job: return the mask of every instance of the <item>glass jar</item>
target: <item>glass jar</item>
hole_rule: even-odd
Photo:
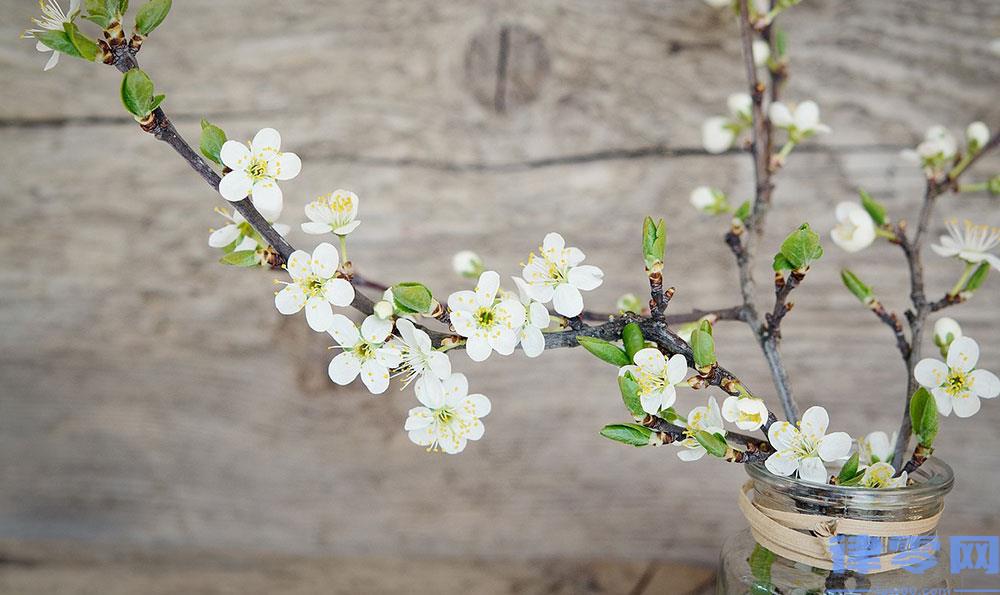
[[[895,569],[879,573],[863,574],[849,570],[834,571],[817,568],[776,555],[758,544],[748,528],[727,540],[723,546],[717,588],[717,594],[758,595],[808,595],[826,593],[876,593],[880,594],[939,592],[945,593],[953,586],[944,542],[933,558],[916,567]],[[945,496],[953,486],[953,470],[938,458],[931,458],[910,476],[911,482],[906,488],[874,489],[823,485],[773,475],[760,464],[745,465],[752,482],[754,501],[775,510],[871,521],[911,521],[929,518],[942,510]],[[892,546],[885,538],[877,543],[883,553],[892,553]],[[933,530],[922,535],[934,536]]]

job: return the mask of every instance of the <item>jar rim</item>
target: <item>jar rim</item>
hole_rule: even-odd
[[[951,491],[954,483],[954,473],[952,468],[940,458],[931,457],[913,473],[909,475],[916,483],[905,487],[889,488],[868,488],[814,483],[791,477],[778,476],[767,470],[763,463],[750,463],[745,465],[747,472],[753,480],[765,482],[772,488],[782,491],[805,488],[821,490],[832,496],[841,496],[847,498],[863,498],[889,495],[914,498],[919,497],[942,496]]]

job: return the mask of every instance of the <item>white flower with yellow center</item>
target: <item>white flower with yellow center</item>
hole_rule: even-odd
[[[877,462],[865,468],[863,476],[860,483],[860,487],[880,489],[885,488],[900,488],[906,486],[908,479],[906,471],[902,472],[899,477],[894,477],[896,471],[891,464],[883,462]]]
[[[695,431],[703,431],[713,434],[725,434],[722,417],[718,403],[714,397],[709,397],[707,406],[696,407],[691,410],[686,420],[687,435],[685,439],[674,443],[686,448],[676,454],[682,461],[694,461],[703,457],[707,451],[697,440],[694,436]]]
[[[668,360],[657,348],[644,348],[635,353],[633,360],[635,364],[622,367],[620,373],[631,372],[637,383],[641,406],[646,413],[657,416],[661,410],[672,406],[676,399],[676,390],[675,386],[683,381],[686,375],[688,368],[685,357],[680,354],[675,354]]]
[[[725,420],[736,424],[739,429],[746,431],[755,431],[761,428],[767,421],[769,412],[764,402],[760,399],[749,397],[728,396],[724,401],[722,407],[722,415]]]
[[[836,206],[835,216],[838,222],[831,232],[831,237],[835,243],[847,252],[857,252],[871,245],[876,237],[876,226],[870,214],[859,204],[852,202],[841,202]]]
[[[318,332],[326,332],[333,319],[332,306],[349,306],[353,301],[356,293],[350,282],[336,276],[339,264],[339,255],[336,248],[328,243],[322,243],[310,254],[301,250],[297,250],[291,254],[285,267],[292,278],[292,282],[275,294],[275,305],[279,312],[285,315],[292,315],[305,308],[307,322],[312,329]]]
[[[886,432],[880,431],[873,431],[859,441],[859,460],[862,465],[872,465],[881,462],[887,462],[892,460],[894,452],[894,447],[897,437],[897,432],[892,432],[891,438]]]
[[[265,128],[258,132],[248,147],[238,141],[228,140],[221,147],[220,156],[224,165],[232,170],[223,177],[219,185],[219,192],[225,199],[236,203],[249,195],[255,207],[264,214],[281,212],[284,197],[276,181],[293,179],[301,171],[301,161],[295,153],[280,153],[281,138],[279,132],[272,128]]]
[[[850,453],[852,440],[846,432],[826,433],[829,422],[828,412],[822,407],[813,405],[803,415],[798,428],[788,422],[780,421],[772,424],[768,432],[769,443],[777,450],[765,460],[765,466],[771,473],[781,476],[791,476],[797,472],[800,479],[816,483],[826,483],[829,475],[823,462],[833,462],[846,459]]]
[[[551,318],[548,309],[540,303],[531,299],[526,281],[519,277],[511,277],[517,287],[520,301],[524,305],[526,312],[525,320],[519,334],[519,341],[525,355],[529,357],[536,357],[541,354],[545,346],[545,340],[543,332],[551,324]]]
[[[818,133],[827,133],[831,131],[828,126],[820,122],[818,105],[813,101],[804,101],[795,106],[794,110],[782,102],[772,102],[768,112],[771,123],[775,126],[786,130],[791,141],[797,143]]]
[[[603,283],[603,272],[598,267],[590,265],[581,265],[586,256],[579,248],[565,246],[565,241],[561,235],[553,232],[546,235],[539,250],[540,255],[530,254],[528,262],[522,269],[522,277],[526,283],[528,296],[544,305],[551,301],[556,312],[562,316],[575,317],[583,311],[583,300],[581,292],[595,289]]]
[[[321,196],[305,206],[305,214],[311,221],[300,224],[304,233],[315,235],[331,233],[341,236],[346,236],[360,225],[361,221],[357,219],[359,199],[355,193],[342,189],[338,189],[331,193]]]
[[[372,394],[381,394],[388,388],[390,376],[389,370],[401,364],[402,358],[400,350],[387,341],[393,328],[392,322],[370,314],[362,323],[360,331],[351,320],[341,314],[334,314],[331,320],[328,331],[344,351],[333,358],[328,368],[329,378],[339,385],[348,385],[360,375],[363,383]]]
[[[979,411],[981,404],[979,399],[992,399],[1000,395],[1000,379],[993,373],[983,369],[975,369],[979,356],[979,345],[969,337],[960,337],[952,342],[948,350],[946,363],[932,358],[923,359],[914,367],[914,377],[918,383],[929,390],[934,398],[938,411],[947,417],[953,410],[958,417],[970,417]]]
[[[21,34],[21,38],[36,38],[36,33],[41,33],[45,31],[64,31],[64,24],[73,22],[80,11],[80,0],[70,0],[68,11],[64,12],[56,0],[38,0],[42,13],[41,17],[31,19],[39,28],[28,29]],[[42,70],[48,71],[57,65],[60,56],[60,52],[49,47],[39,40],[36,43],[36,50],[40,52],[52,52],[52,54]]]
[[[452,367],[447,353],[435,350],[431,340],[426,332],[418,328],[409,320],[401,318],[396,320],[396,328],[401,336],[392,339],[388,344],[397,349],[401,355],[401,361],[397,373],[403,377],[403,388],[411,382],[419,379],[426,375],[442,380],[448,378],[451,374]]]
[[[416,396],[422,405],[410,410],[404,428],[408,433],[410,440],[416,444],[428,447],[428,451],[442,450],[449,454],[456,454],[465,449],[468,440],[478,440],[484,435],[484,427],[480,419],[491,411],[490,399],[481,394],[468,395],[468,381],[462,373],[456,373],[442,381],[427,375],[415,384]]]
[[[480,275],[475,291],[461,291],[451,294],[448,299],[448,306],[451,311],[451,321],[457,333],[467,338],[466,351],[472,360],[478,362],[485,361],[494,350],[503,355],[510,355],[517,345],[526,314],[524,306],[515,299],[507,298],[496,300],[499,287],[499,275],[494,271],[485,271]]]
[[[984,261],[988,262],[993,269],[1000,271],[1000,257],[989,252],[1000,244],[1000,228],[983,225],[975,225],[966,219],[964,227],[960,227],[956,218],[946,222],[949,235],[940,236],[940,244],[935,244],[930,247],[939,255],[946,258],[955,257],[971,264],[978,264]]]

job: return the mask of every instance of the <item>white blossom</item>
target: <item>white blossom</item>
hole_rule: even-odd
[[[763,67],[767,64],[771,54],[770,47],[767,41],[759,39],[755,39],[752,44],[752,53],[756,67]]]
[[[752,99],[748,93],[735,93],[727,96],[727,106],[733,119],[749,124],[752,120]]]
[[[880,488],[900,488],[906,486],[908,479],[905,471],[898,477],[894,477],[896,471],[891,464],[884,462],[877,462],[865,468],[859,487],[882,489]]]
[[[358,213],[359,199],[355,193],[342,189],[338,189],[331,193],[319,197],[305,206],[305,214],[311,221],[300,224],[303,232],[313,235],[331,233],[341,236],[346,236],[360,225],[361,221],[356,219]]]
[[[847,252],[857,252],[871,245],[876,237],[876,225],[870,214],[860,205],[854,202],[841,202],[836,206],[835,216],[838,222],[831,232],[831,237],[836,244]]]
[[[749,397],[728,396],[724,401],[722,407],[722,415],[725,420],[736,424],[739,429],[746,431],[755,431],[759,429],[766,423],[769,413],[765,403],[760,399]]]
[[[400,318],[396,322],[396,328],[401,336],[392,338],[388,345],[396,348],[401,355],[401,362],[397,373],[403,376],[404,387],[414,380],[422,378],[426,375],[441,380],[448,378],[451,374],[452,367],[447,353],[435,350],[431,340],[426,332],[416,327],[410,320]]]
[[[484,435],[484,427],[481,421],[491,410],[490,400],[482,394],[468,394],[468,381],[462,373],[455,373],[443,381],[430,377],[425,377],[415,384],[416,395],[422,406],[411,409],[404,427],[411,441],[419,445],[428,447],[428,451],[442,450],[449,454],[456,454],[465,448],[468,440],[478,440]]]
[[[355,292],[350,282],[336,276],[339,264],[339,255],[336,248],[328,243],[322,243],[310,254],[301,250],[294,251],[288,259],[286,268],[293,280],[275,295],[275,305],[279,312],[286,315],[294,314],[305,308],[307,322],[312,329],[318,332],[326,332],[333,319],[332,306],[349,306],[355,298]]]
[[[862,465],[869,465],[881,462],[888,462],[892,460],[894,453],[894,446],[897,439],[897,432],[894,431],[891,436],[882,431],[873,431],[859,441],[859,460]]]
[[[272,128],[264,128],[257,133],[249,147],[237,141],[231,140],[226,141],[221,148],[220,155],[223,164],[232,170],[223,177],[219,186],[219,192],[226,199],[232,202],[238,201],[250,195],[254,206],[266,216],[281,211],[283,203],[282,193],[276,181],[293,179],[301,171],[301,161],[295,153],[280,153],[281,138],[279,132]]]
[[[729,206],[725,194],[720,190],[705,186],[699,186],[692,191],[689,198],[690,204],[700,211],[710,215],[715,215],[729,211]]]
[[[485,361],[494,350],[503,355],[510,355],[517,345],[526,314],[524,306],[516,299],[506,298],[498,300],[499,276],[495,271],[485,271],[480,275],[475,291],[461,291],[451,294],[448,299],[448,306],[451,311],[451,321],[457,333],[467,338],[466,351],[471,359],[478,362]]]
[[[954,136],[944,126],[936,125],[928,129],[925,135],[925,139],[917,146],[916,150],[905,150],[901,152],[901,156],[908,161],[922,166],[933,172],[950,163],[956,154],[958,149],[957,142]]]
[[[694,461],[703,457],[707,451],[694,436],[694,432],[703,431],[713,434],[720,434],[725,435],[720,409],[715,397],[709,397],[707,406],[701,406],[693,408],[688,415],[686,424],[687,428],[687,437],[683,440],[674,443],[686,448],[676,454],[682,461]]]
[[[39,28],[28,29],[21,34],[22,38],[37,38],[36,34],[46,31],[64,31],[64,24],[72,23],[80,11],[81,0],[70,0],[68,11],[64,12],[57,0],[38,0],[42,12],[41,17],[31,19]],[[52,54],[42,70],[47,71],[55,67],[59,61],[60,52],[49,47],[39,39],[36,43],[36,50],[40,52],[51,52]]]
[[[983,369],[975,369],[979,356],[979,347],[976,341],[969,337],[960,337],[953,341],[948,350],[946,362],[930,358],[923,359],[914,367],[914,377],[920,385],[928,389],[934,398],[938,411],[947,417],[953,410],[958,417],[970,417],[979,411],[981,404],[979,399],[992,399],[1000,395],[1000,379],[993,373]]]
[[[941,351],[942,355],[946,356],[948,348],[953,341],[963,336],[962,330],[958,322],[949,317],[941,317],[935,322],[933,330],[934,336],[934,343]]]
[[[370,314],[362,323],[360,332],[353,322],[342,314],[333,314],[328,331],[344,351],[333,358],[328,367],[328,373],[332,381],[340,385],[351,384],[360,374],[363,384],[374,394],[381,394],[388,388],[390,375],[389,370],[401,364],[401,353],[398,348],[387,342],[393,327],[392,321],[382,319]]]
[[[987,144],[990,138],[990,132],[988,126],[983,122],[977,121],[969,124],[965,132],[968,149],[972,152],[976,152]]]
[[[788,422],[780,421],[772,424],[768,432],[768,440],[777,451],[765,460],[765,466],[771,473],[781,476],[790,476],[796,472],[801,480],[817,483],[827,483],[828,475],[824,462],[833,462],[848,458],[853,440],[844,432],[826,433],[829,423],[828,412],[821,406],[812,406],[803,414],[798,428]]]
[[[553,232],[546,235],[540,248],[540,257],[533,253],[529,255],[528,263],[523,267],[522,276],[527,285],[527,293],[533,299],[543,304],[551,301],[556,312],[562,316],[575,317],[583,311],[583,300],[581,292],[595,289],[603,283],[603,272],[596,266],[581,264],[585,258],[584,252],[574,247],[566,247],[562,235]]]
[[[790,139],[796,143],[817,133],[829,133],[831,129],[819,120],[819,106],[812,100],[799,103],[793,110],[783,102],[776,101],[771,104],[769,110],[769,117],[773,125],[787,130]]]
[[[930,246],[938,255],[946,258],[955,257],[971,264],[978,264],[982,262],[988,262],[993,269],[1000,271],[1000,257],[990,252],[1000,244],[1000,228],[983,225],[975,225],[970,221],[966,220],[963,227],[959,226],[957,219],[953,219],[946,222],[948,234],[940,236],[940,243]]]
[[[388,319],[392,317],[395,311],[394,305],[390,302],[383,299],[375,303],[373,307],[373,311],[375,315],[382,319]]]
[[[657,348],[644,348],[635,353],[633,360],[635,364],[622,367],[620,373],[631,372],[638,385],[638,393],[643,410],[652,415],[658,415],[661,409],[665,409],[672,406],[676,399],[676,390],[675,386],[683,381],[688,369],[687,363],[684,356],[680,354],[674,354],[668,361]]]
[[[214,210],[228,221],[223,227],[210,231],[208,242],[209,246],[215,248],[225,248],[236,243],[232,251],[256,250],[260,265],[265,265],[264,252],[268,245],[259,235],[239,212],[235,211],[231,214],[225,209],[217,208]],[[286,236],[291,229],[288,225],[268,221],[279,235]]]
[[[722,116],[713,116],[704,121],[701,129],[703,146],[706,151],[713,154],[719,154],[724,152],[731,148],[737,137],[738,131],[729,118]]]
[[[474,252],[465,249],[454,254],[452,258],[452,269],[459,275],[468,278],[477,278],[484,270],[484,265],[482,259]]]

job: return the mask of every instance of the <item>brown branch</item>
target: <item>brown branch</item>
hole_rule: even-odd
[[[740,433],[727,431],[725,435],[727,441],[741,446],[742,450],[729,448],[724,459],[730,462],[739,463],[747,463],[762,462],[775,451],[769,443]],[[681,441],[687,438],[687,433],[686,429],[671,423],[659,417],[647,414],[640,424],[657,432],[663,444],[668,444]]]
[[[869,307],[876,316],[892,330],[896,339],[897,347],[904,361],[908,359],[911,348],[903,329],[901,321],[896,313],[887,311],[883,305],[878,300],[874,300]]]
[[[766,332],[769,337],[774,337],[775,340],[780,340],[780,325],[784,317],[792,309],[793,304],[787,301],[789,294],[801,283],[805,276],[804,272],[793,271],[787,279],[780,273],[775,273],[775,304],[772,312],[765,314],[766,326]]]

